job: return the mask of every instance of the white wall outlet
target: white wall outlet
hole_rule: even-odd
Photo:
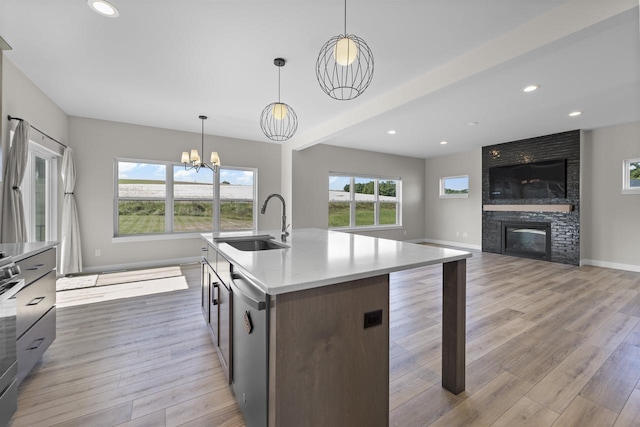
[[[463,232],[462,236],[465,238],[469,237],[468,236],[468,233],[467,232]]]
[[[95,249],[95,256],[97,257],[101,256],[101,249]]]
[[[407,231],[405,229],[404,234],[405,237],[407,235]]]
[[[456,237],[459,237],[460,236],[460,232],[456,232]]]

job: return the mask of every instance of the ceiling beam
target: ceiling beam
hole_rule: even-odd
[[[574,0],[563,4],[520,26],[462,55],[343,114],[291,139],[282,145],[285,150],[301,150],[328,140],[356,125],[475,75],[578,32],[638,6],[640,0]]]

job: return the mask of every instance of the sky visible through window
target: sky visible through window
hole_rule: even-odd
[[[165,178],[165,165],[159,164],[124,162],[120,161],[118,167],[119,179],[144,180],[155,180],[164,182]],[[253,172],[249,171],[228,169],[221,168],[220,173],[220,182],[228,182],[233,185],[253,185]],[[207,183],[212,183],[212,174],[208,169],[202,170],[195,174],[195,170],[187,171],[180,167],[175,169],[175,173],[174,180],[182,182]]]
[[[446,189],[457,190],[463,190],[468,189],[468,177],[458,177],[456,178],[446,178],[445,181],[445,187]]]
[[[329,181],[329,188],[330,190],[339,191],[344,191],[344,189],[345,185],[349,185],[350,183],[350,177],[342,176],[330,176]]]

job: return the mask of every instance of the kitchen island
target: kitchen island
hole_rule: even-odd
[[[456,395],[464,390],[465,370],[465,321],[466,259],[472,255],[466,252],[319,229],[295,229],[285,243],[267,237],[259,239],[255,235],[280,236],[278,231],[262,231],[258,233],[224,233],[204,234],[203,277],[203,312],[210,325],[215,345],[224,344],[219,352],[247,425],[291,426],[308,425],[388,425],[389,385],[389,273],[435,264],[443,264],[443,314],[442,385]],[[249,245],[236,243],[253,239],[269,241],[270,245]]]

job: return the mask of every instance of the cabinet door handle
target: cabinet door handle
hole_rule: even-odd
[[[38,270],[44,266],[46,264],[37,264],[33,266],[26,269],[26,270],[30,271],[34,271]]]
[[[39,297],[35,298],[26,305],[28,306],[33,306],[37,305],[45,299],[47,297]]]
[[[215,283],[212,283],[213,288],[212,297],[212,304],[214,305],[218,305],[218,301],[217,294],[216,290],[219,288],[219,283],[217,282],[213,282]]]
[[[41,338],[36,340],[26,349],[29,350],[34,350],[36,349],[44,342],[45,338]]]
[[[256,288],[246,277],[236,272],[233,277],[233,282],[235,285],[233,292],[245,302],[257,310],[264,310],[266,307],[266,294],[263,293],[257,290],[252,290]]]

